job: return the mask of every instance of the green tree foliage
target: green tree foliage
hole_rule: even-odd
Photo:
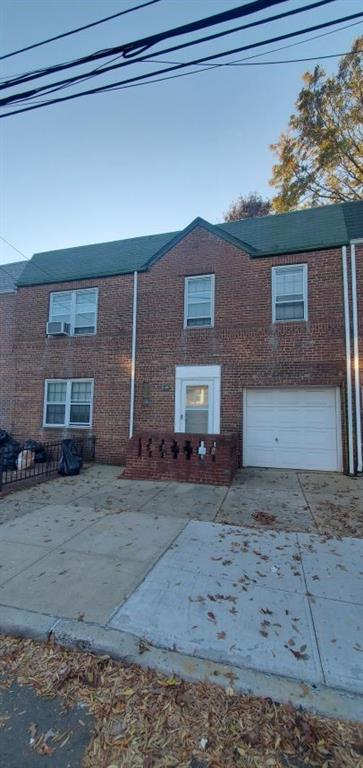
[[[256,193],[251,192],[246,196],[241,196],[234,202],[230,206],[228,210],[224,215],[224,221],[228,222],[258,216],[268,215],[271,211],[271,203],[269,199],[264,199]]]
[[[324,70],[317,65],[313,73],[304,74],[304,84],[296,103],[296,112],[290,117],[288,129],[271,148],[279,160],[273,167],[273,173],[270,183],[277,191],[277,195],[271,200],[274,212],[282,212],[296,208],[363,199],[363,35],[353,42],[352,53],[342,57],[336,76],[327,76]]]

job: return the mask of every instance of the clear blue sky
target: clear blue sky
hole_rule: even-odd
[[[0,121],[1,141],[1,202],[0,233],[28,257],[34,252],[184,228],[197,214],[213,222],[221,221],[226,208],[239,195],[255,190],[267,196],[273,193],[268,184],[274,159],[269,147],[286,127],[301,85],[301,75],[314,63],[256,68],[226,67],[154,85],[87,97]],[[57,42],[2,62],[2,77],[69,59],[237,6],[241,0],[161,0],[158,4]],[[138,4],[138,0],[2,0],[0,9],[1,49],[6,52]],[[185,61],[190,56],[205,55],[277,35],[361,10],[361,0],[337,0],[325,7],[227,37],[222,40],[172,54],[173,60]],[[360,25],[265,57],[265,59],[303,57],[349,51],[354,38],[363,31]],[[309,0],[289,0],[281,5],[258,16],[266,16],[306,4]],[[0,241],[0,264],[18,260],[21,256]],[[123,72],[99,78],[99,85],[121,78]],[[337,68],[338,59],[321,62],[330,72]],[[254,51],[229,58],[252,55]],[[156,65],[143,65],[153,71]]]

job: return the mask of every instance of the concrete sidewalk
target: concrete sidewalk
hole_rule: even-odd
[[[314,685],[325,685],[363,694],[363,541],[356,539],[332,540],[325,542],[315,535],[263,532],[208,523],[191,522],[137,590],[111,620],[111,626],[145,638],[156,645],[224,663],[303,680]]]
[[[314,534],[255,529],[212,522],[227,505],[227,488],[119,480],[119,468],[95,467],[76,478],[61,479],[14,494],[0,502],[0,515],[8,520],[0,528],[0,631],[46,640],[51,632],[55,640],[65,645],[81,647],[193,679],[207,679],[282,701],[290,701],[327,714],[356,719],[363,718],[363,539],[326,540]]]

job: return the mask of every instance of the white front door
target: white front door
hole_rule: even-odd
[[[176,370],[175,424],[175,431],[180,432],[206,434],[214,434],[219,433],[220,425],[220,366],[178,366]]]

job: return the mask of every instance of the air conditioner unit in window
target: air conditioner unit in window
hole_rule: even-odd
[[[63,322],[59,321],[48,321],[46,328],[46,332],[48,336],[61,336],[70,335],[70,323]]]

